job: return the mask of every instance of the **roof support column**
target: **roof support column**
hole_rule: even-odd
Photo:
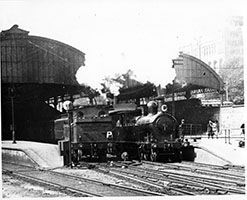
[[[173,80],[172,85],[172,115],[175,116],[175,96],[174,89],[175,85],[174,87],[175,81],[176,80]]]

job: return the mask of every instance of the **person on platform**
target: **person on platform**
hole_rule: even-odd
[[[208,136],[209,139],[211,136],[212,140],[215,134],[216,134],[217,128],[217,124],[214,122],[210,120],[209,120],[207,128]]]
[[[185,121],[186,120],[182,119],[180,124],[179,127],[179,137],[183,139],[184,139],[184,129],[183,125]]]
[[[245,136],[245,124],[243,123],[240,128],[241,128],[242,132],[241,130],[241,135]]]
[[[218,120],[215,120],[216,126],[216,134],[215,132],[216,136],[217,140],[218,139],[219,133],[220,132],[219,129],[219,124]]]
[[[217,123],[213,121],[211,121],[210,125],[212,128],[212,140],[214,136],[218,137],[217,134]]]
[[[241,130],[241,135],[243,135],[243,137],[239,142],[239,147],[245,147],[245,124],[244,123],[240,126]]]

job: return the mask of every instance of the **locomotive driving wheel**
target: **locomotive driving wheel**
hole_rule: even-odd
[[[151,148],[150,159],[152,162],[156,162],[157,160],[157,152],[156,152],[152,149]]]
[[[148,161],[150,158],[150,153],[145,152],[141,151],[139,154],[139,159],[142,160]]]
[[[143,159],[146,161],[150,160],[149,159],[150,155],[149,153],[144,153],[143,155]]]
[[[139,148],[138,151],[138,155],[140,160],[146,160],[146,161],[150,160],[150,153],[147,147],[147,146],[142,144]]]
[[[144,152],[143,154],[142,150],[139,149],[138,152],[139,159],[140,161],[144,159]]]
[[[127,161],[129,159],[129,155],[127,151],[124,151],[121,155],[121,159],[125,161]]]

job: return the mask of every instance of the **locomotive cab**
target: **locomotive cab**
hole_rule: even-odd
[[[109,112],[109,113],[112,118],[113,134],[113,138],[116,148],[116,156],[119,158],[124,160],[129,159],[138,159],[138,155],[136,153],[138,149],[138,138],[139,138],[138,134],[135,130],[137,118],[140,117],[142,111],[141,110],[134,107],[124,105],[127,107],[119,108],[114,110]]]

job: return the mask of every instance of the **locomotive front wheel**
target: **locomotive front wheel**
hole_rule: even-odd
[[[121,159],[125,161],[127,161],[129,157],[128,152],[126,152],[126,151],[121,154]]]

